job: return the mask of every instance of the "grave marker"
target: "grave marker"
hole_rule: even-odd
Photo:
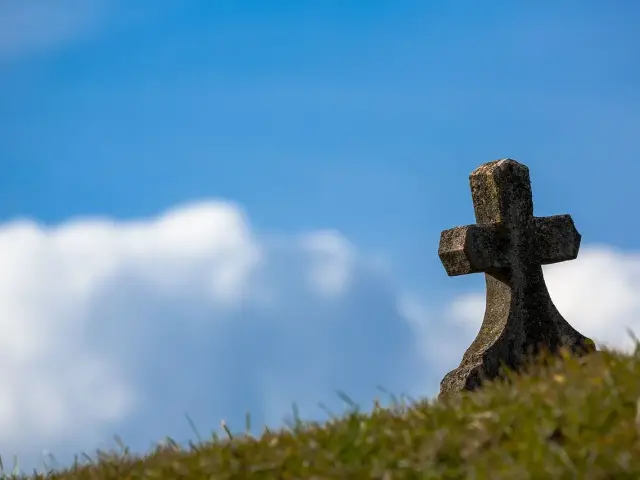
[[[543,276],[542,265],[576,259],[582,238],[569,215],[534,217],[532,195],[528,167],[511,159],[503,159],[483,164],[470,174],[470,183],[477,224],[454,228],[441,232],[438,254],[449,276],[484,272],[486,281],[486,308],[483,322],[477,337],[464,354],[460,365],[443,378],[440,388],[440,399],[464,390],[473,390],[480,386],[482,378],[493,379],[500,375],[501,363],[514,370],[522,366],[528,355],[540,353],[542,347],[555,354],[562,346],[568,348],[573,354],[582,355],[595,351],[594,343],[571,327],[558,311],[550,298]]]

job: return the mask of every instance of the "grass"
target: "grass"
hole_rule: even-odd
[[[376,407],[368,414],[355,409],[323,424],[297,421],[288,428],[273,432],[266,430],[258,439],[246,434],[235,436],[227,428],[227,439],[214,438],[182,448],[170,440],[142,457],[132,456],[123,445],[121,452],[98,452],[96,460],[85,456],[85,463],[78,461],[71,468],[33,476],[6,476],[2,478],[60,479],[317,479],[511,479],[640,479],[640,342],[636,341],[635,353],[626,354],[606,349],[581,359],[569,356],[538,358],[526,371],[486,385],[482,389],[445,401],[428,400],[395,403],[389,408]]]

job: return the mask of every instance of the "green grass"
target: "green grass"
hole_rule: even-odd
[[[170,442],[141,458],[131,455],[125,448],[120,452],[98,452],[96,459],[78,462],[71,468],[43,475],[4,478],[98,479],[379,479],[417,478],[424,479],[612,479],[640,479],[640,343],[636,340],[635,353],[627,355],[607,349],[580,359],[568,356],[534,361],[528,371],[485,385],[482,389],[445,401],[427,401],[397,402],[389,408],[376,407],[367,414],[355,410],[321,424],[297,421],[288,428],[273,432],[266,431],[258,439],[247,435],[234,436],[227,429],[227,438],[202,441],[184,448]]]

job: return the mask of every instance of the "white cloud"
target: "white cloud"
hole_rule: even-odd
[[[145,286],[159,296],[182,296],[186,292],[211,297],[220,308],[238,302],[249,274],[260,262],[260,253],[239,210],[226,203],[197,205],[168,213],[151,221],[117,224],[102,220],[80,220],[49,230],[27,221],[12,222],[0,228],[0,369],[4,381],[0,401],[0,450],[71,436],[80,436],[102,423],[121,418],[134,408],[136,397],[133,387],[127,383],[107,354],[85,345],[86,338],[83,334],[102,292],[122,282]]]
[[[85,36],[93,32],[105,15],[107,3],[102,0],[3,0],[0,4],[0,60],[14,58],[28,53],[50,49]]]
[[[241,400],[255,405],[266,421],[278,421],[293,400],[312,410],[322,392],[351,387],[354,378],[371,387],[386,382],[404,356],[402,348],[411,343],[410,333],[394,309],[393,294],[375,265],[368,271],[353,246],[336,232],[322,231],[279,239],[257,239],[238,206],[214,200],[175,208],[154,219],[120,222],[97,218],[78,219],[50,228],[23,219],[0,226],[0,375],[4,380],[0,398],[0,453],[6,456],[16,451],[31,460],[43,447],[56,452],[88,448],[133,423],[129,433],[138,439],[159,441],[172,425],[158,423],[158,418],[179,417],[183,410],[203,411],[198,402],[212,402],[206,407],[221,415]],[[241,394],[246,388],[254,392],[250,398]],[[226,394],[211,391],[219,386]],[[201,376],[209,379],[203,387]],[[381,358],[367,359],[373,353]]]
[[[165,435],[193,437],[181,414],[187,411],[197,424],[212,428],[223,418],[239,429],[246,409],[254,414],[254,424],[279,422],[295,401],[304,416],[323,416],[316,402],[330,403],[334,390],[343,390],[357,401],[368,405],[380,384],[391,392],[434,395],[442,375],[456,364],[478,330],[484,307],[484,292],[459,296],[453,303],[424,306],[425,301],[400,289],[377,259],[367,257],[337,232],[325,231],[276,238],[255,234],[242,211],[234,204],[214,200],[175,208],[154,219],[122,222],[99,219],[81,219],[48,228],[26,220],[0,225],[0,377],[4,379],[0,393],[0,453],[4,458],[18,452],[22,467],[41,467],[40,451],[46,447],[60,459],[106,445],[116,432],[135,450],[145,450]],[[604,247],[585,247],[578,260],[545,268],[550,291],[561,312],[579,330],[597,340],[625,346],[627,325],[639,332],[640,302],[633,296],[640,286],[640,257]]]
[[[312,254],[312,263],[308,278],[309,284],[323,294],[329,297],[339,295],[348,287],[350,273],[353,266],[355,255],[353,247],[337,232],[321,232],[305,236],[302,240],[302,246]]]

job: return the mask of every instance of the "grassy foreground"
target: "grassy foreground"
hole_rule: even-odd
[[[385,408],[376,407],[368,415],[354,411],[323,424],[298,422],[290,428],[275,432],[266,431],[259,439],[244,435],[206,441],[186,448],[171,444],[160,447],[142,458],[133,457],[125,449],[118,453],[98,452],[97,459],[46,475],[6,476],[2,478],[100,479],[250,479],[454,479],[640,479],[640,343],[636,342],[635,353],[628,355],[606,350],[581,359],[567,357],[535,362],[527,373],[487,385],[482,389],[447,401],[422,401]]]

